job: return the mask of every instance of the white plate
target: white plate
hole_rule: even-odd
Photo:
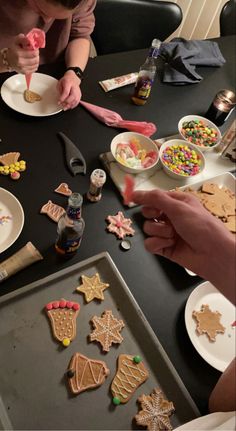
[[[235,356],[236,347],[235,336],[236,327],[231,325],[235,320],[235,306],[223,296],[211,283],[207,281],[195,288],[188,298],[185,309],[185,322],[188,334],[193,345],[205,361],[218,370],[223,372]],[[219,311],[222,315],[220,322],[226,329],[224,334],[218,333],[215,342],[211,342],[206,334],[198,335],[196,331],[196,321],[192,316],[193,310],[200,311],[202,304],[208,304],[212,311]]]
[[[1,253],[11,246],[16,240],[20,234],[22,230],[24,223],[24,212],[22,207],[20,203],[16,197],[12,194],[6,190],[0,187],[0,220],[2,216],[8,216],[12,218],[9,221],[2,224],[0,224],[0,253]]]
[[[30,87],[31,90],[39,94],[42,98],[42,100],[34,103],[25,102],[23,93],[26,88],[26,83],[25,76],[20,74],[13,75],[4,82],[1,88],[1,94],[2,98],[7,105],[14,110],[20,113],[31,116],[48,116],[56,114],[62,110],[58,105],[58,93],[56,86],[58,81],[51,76],[40,73],[34,73],[31,80]]]

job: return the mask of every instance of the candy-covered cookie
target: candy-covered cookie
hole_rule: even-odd
[[[113,398],[113,402],[116,406],[121,403],[127,403],[134,393],[138,387],[146,381],[149,375],[148,371],[145,366],[140,356],[134,356],[125,354],[121,354],[118,359],[117,370],[116,374],[112,382],[111,386],[111,390]]]
[[[46,313],[50,320],[53,334],[54,338],[62,343],[64,347],[69,346],[70,342],[75,338],[76,334],[76,319],[78,315],[80,309],[80,305],[78,303],[61,299],[46,304],[45,309]]]

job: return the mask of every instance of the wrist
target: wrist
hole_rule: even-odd
[[[72,67],[72,66],[68,67],[67,66],[66,72],[70,71],[76,75],[78,79],[79,77],[80,81],[82,81],[84,77],[84,73],[82,69],[80,67],[76,66]]]
[[[9,48],[2,48],[0,51],[1,60],[3,67],[8,72],[12,72],[13,70],[9,62],[8,55]]]

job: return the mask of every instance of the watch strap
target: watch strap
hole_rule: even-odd
[[[82,80],[84,78],[84,74],[80,67],[76,66],[77,67],[69,67],[65,70],[67,71],[71,70],[74,71],[77,76]]]

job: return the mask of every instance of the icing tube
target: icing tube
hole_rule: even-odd
[[[99,81],[99,83],[105,92],[124,86],[131,84],[136,82],[138,75],[137,71],[136,73],[132,73],[125,75],[117,77],[102,81]]]
[[[29,242],[17,252],[10,257],[4,261],[0,263],[0,282],[1,282],[23,269],[35,262],[43,259],[43,257],[40,253],[34,246],[31,242]]]

